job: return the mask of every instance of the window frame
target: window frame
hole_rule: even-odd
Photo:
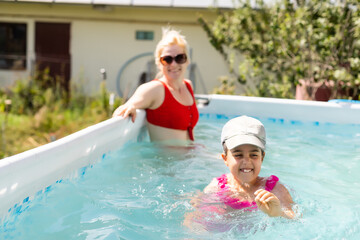
[[[13,70],[11,71],[26,70],[27,68],[27,58],[28,24],[24,22],[10,22],[0,21],[0,70]]]
[[[136,30],[135,33],[135,39],[139,41],[153,41],[154,39],[154,31],[148,30]]]

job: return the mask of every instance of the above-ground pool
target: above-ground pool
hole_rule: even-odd
[[[24,197],[19,194],[21,201],[17,201],[3,216],[0,232],[0,239],[245,239],[359,239],[360,235],[360,179],[358,175],[360,171],[360,124],[352,123],[332,123],[328,121],[300,120],[281,117],[255,115],[245,111],[239,114],[220,114],[202,111],[201,118],[195,130],[196,143],[188,147],[166,147],[146,141],[148,136],[137,133],[137,141],[127,141],[117,148],[87,155],[82,161],[89,163],[77,170],[73,169],[50,185],[40,190],[36,188],[34,196]],[[267,150],[260,176],[276,175],[289,190],[295,202],[294,208],[298,216],[295,220],[268,217],[260,211],[251,212],[239,211],[222,215],[213,214],[203,219],[205,230],[186,228],[183,224],[186,215],[194,210],[191,201],[212,179],[229,171],[220,158],[221,151],[220,140],[221,128],[228,119],[244,113],[257,118],[263,122],[267,131]],[[84,148],[95,153],[100,143]],[[7,200],[4,196],[10,192],[11,187],[2,193],[0,188],[0,196]],[[210,226],[226,226],[226,232]]]

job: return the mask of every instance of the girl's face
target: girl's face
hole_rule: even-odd
[[[186,69],[189,64],[189,63],[188,59],[185,63],[181,64],[177,63],[173,58],[173,60],[170,64],[162,65],[160,62],[160,68],[163,74],[167,80],[183,80],[185,75]],[[166,46],[163,50],[160,56],[160,57],[169,56],[174,57],[180,54],[184,54],[186,52],[185,51],[181,46],[177,45],[169,45],[171,46]]]
[[[240,184],[249,183],[247,184],[255,183],[256,180],[260,172],[262,163],[264,156],[260,148],[256,146],[248,144],[244,144],[246,145],[241,145],[233,149],[228,151],[226,156],[223,154],[222,156],[231,173],[236,181]]]

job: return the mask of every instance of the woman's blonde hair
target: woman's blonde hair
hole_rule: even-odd
[[[188,56],[188,60],[189,62],[188,49],[188,44],[184,36],[180,34],[180,31],[174,30],[174,29],[170,27],[165,27],[167,28],[162,28],[162,38],[157,45],[156,48],[154,55],[155,59],[156,66],[160,67],[161,63],[160,62],[160,57],[164,48],[168,46],[174,45],[178,45],[184,49],[184,53]]]

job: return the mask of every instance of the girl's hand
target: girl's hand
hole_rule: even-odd
[[[257,203],[258,208],[271,217],[283,216],[284,215],[282,209],[280,200],[272,193],[263,189],[259,189],[254,193],[256,197],[255,199],[256,205]]]
[[[119,116],[123,116],[125,118],[129,116],[131,117],[132,122],[135,122],[136,114],[136,109],[133,105],[126,103],[126,104],[119,106],[113,113],[112,117]]]

